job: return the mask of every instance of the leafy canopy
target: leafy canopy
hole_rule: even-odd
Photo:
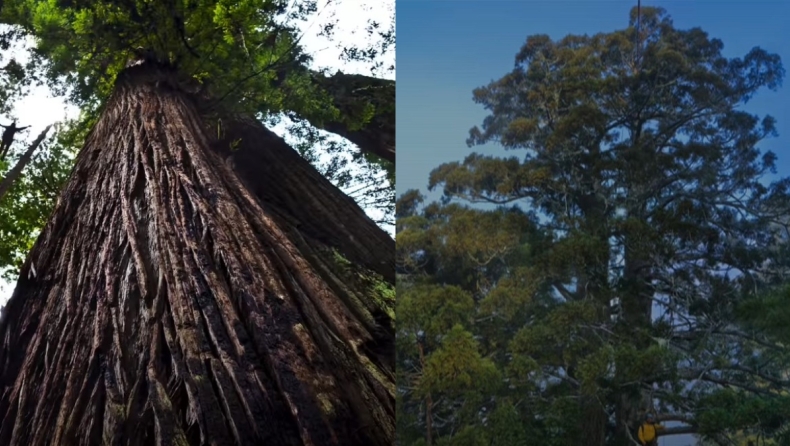
[[[316,1],[300,2],[285,17],[287,2],[276,0],[217,1],[171,0],[160,2],[138,1],[71,1],[11,0],[4,3],[2,21],[20,26],[36,38],[36,63],[46,64],[50,87],[62,92],[68,89],[73,100],[80,105],[95,105],[110,93],[116,76],[128,63],[138,49],[152,54],[158,59],[176,64],[182,73],[200,82],[209,83],[212,91],[243,110],[267,113],[281,111],[287,101],[289,108],[304,113],[317,112],[324,103],[317,91],[311,89],[305,70],[291,69],[287,79],[277,79],[278,70],[286,66],[300,67],[310,59],[299,45],[296,27],[281,24],[288,19],[303,19],[316,11]],[[279,89],[273,85],[275,81],[281,82]]]
[[[747,322],[744,316],[771,307],[759,295],[785,280],[788,264],[785,233],[790,204],[789,178],[768,183],[764,175],[775,172],[777,155],[759,150],[760,140],[776,135],[774,118],[746,113],[740,107],[762,89],[776,90],[785,74],[779,57],[757,47],[740,59],[722,56],[723,43],[698,28],[679,30],[661,8],[643,8],[639,52],[636,48],[635,9],[628,29],[588,36],[570,35],[556,41],[544,35],[529,36],[516,56],[514,70],[474,92],[474,100],[490,112],[481,125],[470,130],[469,146],[495,142],[517,155],[506,157],[471,154],[462,161],[440,165],[430,175],[429,188],[441,188],[444,202],[423,205],[423,196],[412,190],[398,200],[398,263],[403,283],[399,285],[399,319],[404,321],[426,288],[448,289],[445,302],[424,299],[421,326],[399,326],[403,424],[412,445],[426,437],[426,394],[433,395],[433,434],[452,444],[473,444],[493,435],[490,410],[515,402],[518,417],[534,444],[626,444],[647,409],[686,425],[675,432],[695,432],[711,437],[748,431],[778,438],[789,417],[787,352],[771,319]],[[435,332],[437,327],[447,327],[432,336],[442,341],[462,328],[474,339],[481,358],[490,358],[503,381],[495,387],[484,381],[461,397],[430,381],[432,355],[441,355],[441,344],[426,336],[426,360],[416,357],[414,331]],[[514,206],[486,211],[461,206],[458,201]],[[468,374],[481,367],[470,361]],[[455,314],[454,326],[443,319]],[[432,383],[412,388],[410,382]]]

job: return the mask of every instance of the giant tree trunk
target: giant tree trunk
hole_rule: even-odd
[[[389,272],[394,262],[393,244],[351,201],[330,185],[259,123],[230,116],[227,134],[218,140],[208,129],[215,128],[178,84],[173,73],[151,65],[139,65],[121,74],[114,94],[79,155],[74,170],[48,224],[29,255],[0,324],[0,445],[255,445],[386,445],[394,442],[393,320]],[[244,162],[226,163],[222,140],[239,140],[243,147],[233,154],[270,165],[241,181],[228,164],[244,169]]]

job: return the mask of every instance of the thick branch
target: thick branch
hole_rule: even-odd
[[[775,393],[767,389],[763,389],[744,383],[729,380],[725,378],[720,378],[712,376],[706,371],[692,370],[683,370],[681,373],[681,377],[691,380],[699,380],[709,382],[724,387],[736,387],[750,392],[755,394],[766,395],[772,395]]]
[[[573,295],[561,282],[557,281],[556,281],[552,283],[552,284],[557,291],[561,294],[564,299],[569,302],[576,300]]]
[[[697,433],[697,428],[693,426],[681,426],[675,427],[666,428],[662,430],[657,432],[657,436],[665,436],[687,434],[693,434]]]
[[[313,80],[329,93],[342,116],[354,119],[362,115],[367,107],[371,106],[375,109],[373,117],[359,128],[355,128],[347,122],[342,120],[322,123],[311,123],[317,127],[336,134],[347,139],[358,146],[363,153],[370,153],[390,162],[395,162],[395,81],[370,77],[361,75],[345,74],[339,72],[329,78],[317,73],[313,73]]]
[[[667,413],[663,414],[658,414],[655,419],[660,422],[667,421],[677,421],[682,422],[687,424],[691,424],[691,420],[688,416],[684,414],[672,413]]]
[[[0,183],[0,200],[4,196],[19,177],[25,166],[29,163],[35,151],[43,140],[51,127],[49,124],[39,135],[33,143],[28,148],[24,154],[8,174]]]

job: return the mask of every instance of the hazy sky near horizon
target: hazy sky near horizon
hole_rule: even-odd
[[[465,142],[471,127],[481,124],[488,112],[472,101],[472,90],[502,77],[512,70],[515,56],[529,35],[546,34],[555,40],[570,34],[594,34],[628,27],[629,10],[637,4],[637,0],[532,0],[516,1],[476,0],[397,0],[398,45],[397,128],[398,153],[397,170],[398,195],[409,189],[419,189],[426,194],[429,172],[442,163],[461,160],[472,152],[503,156],[519,155],[494,144],[468,148]],[[700,27],[711,36],[723,40],[725,57],[743,57],[754,45],[780,55],[787,70],[790,66],[790,2],[758,0],[748,1],[676,0],[672,1],[642,0],[642,6],[660,6],[667,10],[677,28]],[[761,115],[769,114],[776,118],[779,136],[762,142],[760,147],[778,154],[778,175],[790,177],[790,84],[776,92],[763,89],[742,109]],[[661,437],[658,446],[684,446],[696,444],[693,436]],[[440,198],[440,190],[428,193],[430,199]]]
[[[387,26],[394,0],[319,0],[317,15],[302,23],[300,30],[305,34],[300,42],[313,57],[312,69],[320,69],[341,70],[345,73],[371,74],[369,64],[362,62],[346,62],[341,59],[341,48],[343,44],[355,43],[359,45],[367,40],[365,30],[367,18],[372,18],[380,22],[383,28]],[[15,104],[12,114],[8,116],[0,114],[0,124],[8,124],[14,117],[20,126],[32,126],[17,136],[13,148],[16,152],[23,151],[47,125],[69,118],[76,118],[80,112],[76,107],[66,104],[63,98],[52,95],[48,88],[39,87],[32,89],[24,99]],[[0,53],[0,64],[6,63],[10,57],[14,57],[22,64],[27,58],[26,51],[32,44],[32,40],[25,46],[18,46],[5,53]],[[332,41],[317,35],[321,29],[321,25],[330,20],[337,20]],[[14,285],[0,279],[0,306],[3,306],[12,293]],[[383,54],[384,67],[395,64],[395,54]],[[272,128],[273,131],[288,140],[284,123]],[[394,73],[382,71],[374,75],[394,80]],[[330,138],[341,139],[331,134]],[[54,134],[50,129],[49,137]]]

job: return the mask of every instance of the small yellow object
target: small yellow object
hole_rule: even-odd
[[[663,426],[657,424],[645,422],[640,427],[638,431],[638,437],[640,442],[644,445],[649,443],[653,441],[657,438],[657,431],[663,430]]]

